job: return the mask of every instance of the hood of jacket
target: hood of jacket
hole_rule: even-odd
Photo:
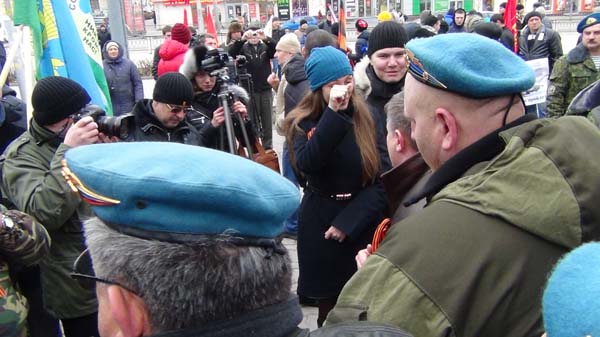
[[[370,64],[370,59],[366,54],[355,66],[354,70],[355,88],[359,93],[363,95],[365,99],[371,92],[371,82],[367,74],[367,68]]]
[[[119,63],[122,61],[123,57],[124,54],[122,45],[118,42],[113,40],[108,40],[104,45],[102,49],[102,52],[105,62],[110,63]],[[109,42],[113,42],[117,44],[119,49],[119,53],[118,53],[117,57],[113,58],[109,57],[108,54],[107,46]]]
[[[296,84],[305,80],[307,80],[307,76],[306,72],[304,68],[305,60],[298,52],[288,61],[284,67],[283,72],[284,72],[286,81],[291,84]]]
[[[455,203],[493,217],[501,218],[513,225],[556,244],[569,248],[575,247],[586,241],[598,240],[600,233],[600,208],[596,205],[600,197],[600,176],[595,168],[600,167],[600,133],[596,127],[584,118],[568,116],[558,119],[541,119],[525,123],[500,132],[498,135],[505,148],[491,160],[474,165],[462,177],[447,185],[438,193],[433,196],[432,201],[441,200]]]
[[[170,60],[176,57],[181,54],[185,54],[188,50],[188,46],[176,40],[171,39],[164,42],[159,51],[159,55],[161,59],[166,60]]]

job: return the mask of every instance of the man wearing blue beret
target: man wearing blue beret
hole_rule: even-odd
[[[600,79],[600,13],[595,13],[587,16],[582,19],[577,27],[577,31],[582,34],[582,41],[572,50],[566,55],[558,59],[554,67],[550,76],[550,85],[548,89],[547,104],[547,113],[548,117],[559,117],[565,114],[568,106],[573,99],[579,92],[592,83]]]
[[[519,58],[499,43],[478,35],[457,33],[410,41],[406,46],[409,69],[405,85],[405,114],[412,122],[412,137],[433,174],[420,192],[414,194],[408,205],[424,198],[428,204],[422,211],[393,225],[379,247],[346,285],[327,320],[328,324],[367,317],[371,320],[394,324],[416,336],[507,337],[541,336],[543,332],[540,305],[545,278],[559,257],[583,242],[600,238],[600,210],[597,206],[600,181],[597,168],[600,163],[600,139],[596,127],[584,118],[539,119],[526,113],[520,94],[534,84],[534,72]]]
[[[100,144],[72,150],[66,154],[63,172],[67,181],[93,209],[96,217],[85,222],[84,229],[89,249],[75,262],[72,276],[90,289],[96,289],[99,302],[99,330],[102,337],[176,336],[265,337],[336,336],[347,335],[348,331],[365,332],[360,336],[409,337],[406,333],[394,327],[362,322],[329,328],[313,334],[296,326],[302,321],[302,312],[296,297],[290,292],[292,269],[287,250],[282,244],[283,221],[297,208],[300,198],[298,189],[286,179],[267,168],[241,157],[205,148],[180,144],[142,142],[130,143]]]

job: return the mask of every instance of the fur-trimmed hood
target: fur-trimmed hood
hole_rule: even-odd
[[[355,89],[360,94],[366,99],[371,92],[371,82],[368,76],[366,71],[368,66],[370,65],[370,58],[366,55],[355,65],[354,69]]]
[[[180,73],[190,80],[194,80],[193,79],[201,66],[201,62],[206,56],[208,49],[204,46],[199,46],[188,50],[185,54],[184,60],[179,69]]]

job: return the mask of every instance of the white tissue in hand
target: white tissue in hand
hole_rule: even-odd
[[[334,85],[331,90],[330,93],[330,97],[334,99],[344,99],[348,91],[348,86],[346,85]]]

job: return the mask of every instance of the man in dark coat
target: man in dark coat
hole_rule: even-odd
[[[600,139],[597,128],[583,118],[538,119],[526,112],[519,95],[535,84],[535,73],[526,63],[500,44],[477,34],[447,34],[409,42],[406,47],[414,55],[405,84],[405,114],[411,120],[412,136],[425,161],[433,172],[425,186],[409,203],[426,198],[427,206],[420,212],[392,226],[381,245],[344,287],[336,307],[328,317],[328,324],[362,317],[393,324],[417,336],[508,337],[541,336],[543,332],[540,302],[547,275],[561,255],[586,241],[597,240],[600,235],[600,210],[597,206],[600,178],[595,168],[600,164]]]
[[[128,125],[128,136],[123,140],[129,142],[150,141],[175,142],[184,144],[199,145],[199,139],[195,128],[188,123],[186,118],[186,110],[191,103],[193,98],[193,90],[190,81],[182,74],[173,72],[169,72],[161,76],[156,83],[153,92],[153,99],[144,99],[137,102],[134,107],[132,112],[134,116]]]
[[[332,33],[332,23],[333,25],[332,15],[330,11],[328,10],[326,14],[326,19],[321,22],[317,25],[319,29],[322,29],[330,33]]]
[[[105,24],[101,24],[98,29],[98,36],[99,44],[101,49],[104,48],[105,43],[112,39],[110,31],[107,28]]]
[[[561,40],[560,35],[553,30],[544,26],[541,21],[542,15],[536,11],[532,11],[525,16],[524,23],[526,26],[521,33],[519,40],[519,54],[526,60],[530,60],[543,58],[547,58],[549,62],[549,69],[551,74],[555,62],[563,55]]]
[[[86,221],[84,228],[89,248],[74,267],[75,277],[95,286],[99,299],[99,325],[102,337],[162,336],[229,337],[331,337],[335,336],[410,337],[407,333],[391,326],[366,322],[355,322],[312,332],[298,327],[303,317],[297,298],[290,293],[292,268],[287,250],[281,240],[282,222],[299,204],[299,192],[282,177],[243,158],[198,147],[188,147],[177,144],[117,143],[104,146],[95,146],[86,151],[71,151],[67,153],[66,168],[67,179],[78,182],[96,192],[94,200],[90,200],[98,217]]]
[[[272,90],[267,80],[268,76],[271,74],[271,64],[270,60],[274,57],[276,44],[273,39],[266,36],[262,30],[257,27],[253,27],[245,32],[241,40],[235,41],[229,49],[229,54],[234,58],[241,55],[245,56],[247,61],[247,71],[252,76],[253,88],[254,92],[250,92],[251,97],[250,101],[249,112],[250,117],[257,128],[262,139],[262,144],[266,150],[272,147],[272,107],[273,99]]]
[[[158,64],[160,60],[160,56],[159,53],[160,49],[162,46],[162,44],[160,45],[154,49],[153,57],[152,70],[152,75],[155,80],[159,79],[158,78]],[[162,33],[165,40],[165,41],[170,39],[171,38],[171,34],[172,26],[168,25],[167,25],[162,28]]]
[[[514,36],[511,30],[505,26],[504,19],[504,17],[500,14],[495,14],[490,18],[490,22],[494,23],[499,26],[502,30],[502,32],[500,38],[500,42],[504,45],[510,50],[514,50],[514,40],[515,42]]]
[[[462,8],[458,8],[453,14],[453,21],[451,25],[448,30],[448,33],[456,33],[465,32],[465,28],[464,26],[466,15],[466,11]]]
[[[385,21],[377,25],[371,33],[369,39],[368,58],[365,58],[355,66],[354,73],[356,88],[364,96],[375,121],[379,137],[385,139],[386,134],[384,106],[392,96],[402,90],[407,68],[405,57],[404,45],[407,41],[407,36],[401,24],[393,21]],[[382,162],[385,170],[389,170],[391,166],[386,148],[380,149],[380,153],[385,153]]]
[[[359,34],[356,41],[355,46],[355,53],[351,55],[351,58],[357,62],[359,62],[367,53],[369,41],[370,32],[368,30],[368,22],[361,18],[356,21],[355,24],[356,29]]]

